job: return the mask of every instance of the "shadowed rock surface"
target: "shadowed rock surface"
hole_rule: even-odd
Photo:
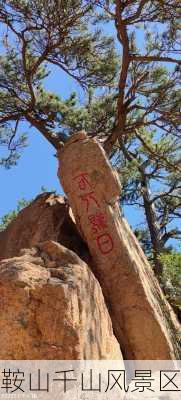
[[[30,248],[40,242],[48,240],[53,240],[76,252],[77,254],[81,254],[81,258],[86,254],[88,254],[87,248],[85,244],[82,240],[74,223],[72,213],[63,196],[58,196],[52,193],[43,193],[36,198],[31,204],[22,210],[20,212],[15,220],[11,222],[11,223],[6,230],[0,233],[0,259],[13,257],[18,255],[20,250],[23,248]]]

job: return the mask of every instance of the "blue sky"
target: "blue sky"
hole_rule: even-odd
[[[57,193],[64,194],[57,177],[57,161],[54,148],[47,142],[35,128],[29,128],[27,124],[24,124],[25,131],[28,133],[28,147],[23,150],[22,155],[17,165],[9,170],[5,170],[4,168],[0,168],[0,185],[2,189],[1,191],[0,208],[0,218],[16,207],[18,200],[23,198],[29,200],[37,196],[41,191],[41,187],[44,186],[49,191],[56,190]],[[50,67],[51,73],[46,80],[45,85],[46,89],[54,92],[60,95],[64,98],[68,97],[72,91],[76,91],[79,101],[82,102],[84,97],[84,93],[75,81],[74,81],[63,72],[55,67]],[[125,207],[124,210],[125,215],[132,227],[143,224],[144,220],[144,216],[141,210],[136,207]],[[113,33],[113,27],[109,27],[108,34]],[[143,37],[139,34],[140,41],[143,43]]]
[[[57,161],[54,148],[47,142],[35,128],[29,128],[27,124],[24,124],[24,128],[28,134],[28,148],[23,149],[21,158],[18,162],[17,166],[13,167],[9,170],[0,167],[0,184],[2,189],[1,193],[0,208],[0,218],[5,214],[16,207],[18,200],[24,198],[28,200],[33,198],[40,193],[42,186],[46,187],[48,191],[55,190],[60,194],[64,194],[57,177]],[[78,84],[68,77],[62,72],[54,67],[52,67],[50,76],[46,79],[46,89],[56,92],[66,99],[73,90],[77,92],[79,100],[83,100],[83,93]],[[131,215],[130,214],[130,208],[125,207],[125,213],[131,225],[134,226],[138,223],[140,223],[139,210],[132,210]]]
[[[28,147],[22,151],[22,155],[17,165],[9,170],[0,167],[0,187],[2,188],[1,192],[0,207],[0,218],[16,207],[18,200],[24,198],[28,200],[33,198],[40,193],[42,186],[46,187],[48,191],[55,190],[60,194],[64,194],[57,177],[57,160],[54,155],[55,151],[51,145],[47,142],[35,128],[29,128],[27,124],[22,125],[28,134]],[[84,94],[79,85],[62,71],[54,66],[50,66],[51,73],[45,83],[45,88],[58,94],[63,98],[67,98],[72,91],[76,91],[79,102],[83,102]],[[131,211],[129,207],[125,207],[125,215],[128,219],[130,224],[134,226],[140,223],[140,211],[137,209]],[[106,32],[108,35],[113,33],[114,27],[110,25],[106,25]],[[2,25],[0,28],[0,32],[2,35]],[[2,154],[2,150],[0,147],[0,157]]]

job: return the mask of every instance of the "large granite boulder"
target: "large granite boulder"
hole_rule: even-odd
[[[122,359],[120,347],[113,333],[111,320],[105,304],[100,285],[87,265],[73,252],[53,241],[46,241],[31,249],[21,250],[20,255],[15,257],[0,261],[0,359],[16,359],[31,360],[35,359],[54,360],[107,359]]]

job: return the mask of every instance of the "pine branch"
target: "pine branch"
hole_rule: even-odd
[[[155,55],[156,56],[138,55],[133,55],[133,53],[130,57],[131,61],[141,62],[145,63],[156,62],[162,62],[175,63],[181,65],[181,60],[176,59],[169,57],[163,57]]]

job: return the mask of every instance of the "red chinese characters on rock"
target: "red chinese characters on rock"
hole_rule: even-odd
[[[91,224],[93,233],[97,233],[96,234],[103,229],[106,229],[107,227],[106,215],[105,214],[101,212],[98,212],[94,214],[88,216],[88,218]]]
[[[86,209],[87,213],[89,211],[89,207],[92,202],[96,204],[98,208],[99,207],[100,209],[100,206],[97,200],[96,199],[94,192],[91,192],[87,193],[83,195],[80,196],[81,200],[85,202],[86,202]]]
[[[95,193],[96,192],[92,191],[89,190],[92,189],[92,186],[90,182],[89,174],[85,172],[81,172],[72,179],[77,183],[78,187],[78,190],[79,188],[81,192],[86,190],[87,189],[90,191],[80,195],[79,196],[84,203],[86,207],[86,211],[88,212],[91,204],[92,203],[96,204],[97,207],[101,207],[100,206],[96,198]]]
[[[89,182],[88,178],[88,174],[84,172],[83,172],[79,174],[74,177],[73,180],[77,182],[78,186],[79,189],[82,190],[86,190],[87,186],[89,188],[91,188],[91,184]]]
[[[88,218],[91,224],[92,230],[92,231],[94,234],[98,234],[106,229],[106,231],[108,226],[107,223],[106,216],[105,214],[101,212],[98,212],[94,214],[88,216]],[[113,248],[113,242],[112,238],[110,234],[106,232],[107,233],[103,233],[96,237],[96,242],[97,240],[98,247],[102,254],[107,254],[111,252]]]
[[[89,173],[81,172],[72,179],[77,183],[79,191],[86,191],[86,193],[80,194],[78,195],[86,207],[86,212],[88,213],[90,209],[92,203],[97,206],[99,210],[93,213],[88,215],[88,220],[91,226],[92,233],[96,235],[95,238],[100,252],[104,255],[108,254],[112,251],[114,246],[112,237],[107,231],[108,226],[107,221],[106,214],[100,211],[100,205],[97,199],[96,200],[96,195],[94,191],[90,191],[92,188],[89,177]],[[88,192],[85,190],[89,190]]]
[[[108,233],[104,233],[102,234],[96,238],[99,250],[100,250],[103,255],[108,254],[112,251],[114,246],[113,245],[113,240],[110,234]]]

